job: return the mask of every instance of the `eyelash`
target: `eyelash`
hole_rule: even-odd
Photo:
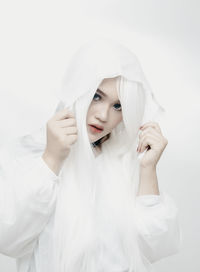
[[[102,97],[98,94],[96,92],[93,98],[93,100],[98,101],[94,99],[96,98],[94,97],[98,97],[100,98]],[[121,111],[121,106],[119,103],[115,104],[116,105],[120,105],[120,109],[116,109],[117,111]]]

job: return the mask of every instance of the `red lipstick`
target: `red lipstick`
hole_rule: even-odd
[[[103,127],[95,124],[96,125],[90,124],[89,125],[89,126],[92,132],[97,133],[101,133],[103,131]]]

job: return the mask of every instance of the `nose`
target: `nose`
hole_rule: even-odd
[[[105,107],[100,107],[97,112],[96,111],[95,117],[102,122],[107,122],[109,113],[109,107],[103,106]]]

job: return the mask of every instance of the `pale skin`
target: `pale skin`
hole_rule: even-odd
[[[137,152],[144,152],[147,146],[151,146],[150,147],[144,155],[140,163],[140,179],[138,191],[137,195],[155,194],[157,195],[161,194],[159,192],[157,176],[156,169],[157,164],[164,150],[168,143],[167,139],[163,136],[160,128],[158,123],[154,122],[147,122],[141,127],[140,128],[141,132],[139,136],[139,140]]]
[[[95,93],[87,112],[86,123],[89,141],[94,142],[111,132],[122,120],[122,108],[118,97],[116,85],[116,78],[106,78],[101,83]],[[47,164],[56,175],[58,175],[65,159],[68,155],[71,147],[77,140],[78,134],[75,117],[68,109],[64,109],[55,114],[47,123],[47,145],[42,157]],[[154,194],[159,195],[159,191],[156,170],[156,166],[168,142],[166,138],[162,134],[159,124],[155,122],[146,123],[140,128],[141,132],[139,136],[138,152],[142,152],[149,146],[150,148],[144,155],[140,163],[140,177],[139,186],[137,194],[138,195]],[[94,133],[88,124],[97,124],[105,129],[99,133]],[[97,153],[101,153],[101,149],[97,149]]]
[[[110,133],[122,120],[122,110],[120,102],[118,96],[116,86],[116,77],[114,78],[107,78],[103,80],[97,89],[92,101],[90,105],[87,113],[86,122],[87,127],[88,135],[90,142],[94,142],[106,135]],[[103,127],[103,131],[99,133],[94,133],[90,128],[89,124],[95,124]],[[101,151],[99,148],[98,150],[99,154]]]
[[[71,112],[66,108],[55,114],[52,118],[48,120],[46,127],[47,131],[47,142],[45,150],[42,156],[43,159],[53,172],[58,175],[65,159],[68,155],[70,151],[71,146],[76,142],[77,138],[77,132],[76,121],[72,112]]]

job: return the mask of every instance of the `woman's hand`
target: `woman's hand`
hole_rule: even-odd
[[[47,132],[47,141],[46,148],[44,152],[42,157],[52,170],[57,174],[59,172],[64,160],[68,155],[70,151],[72,145],[77,141],[78,133],[76,122],[75,118],[72,112],[71,112],[66,108],[56,113],[48,122],[46,126]]]
[[[168,143],[167,139],[162,135],[161,130],[158,123],[154,122],[148,122],[146,123],[140,127],[141,132],[139,136],[139,140],[137,152],[144,152],[146,148],[148,149],[142,158],[140,162],[140,166],[145,168],[147,167],[151,167],[155,168],[159,160],[161,155],[165,148]]]

